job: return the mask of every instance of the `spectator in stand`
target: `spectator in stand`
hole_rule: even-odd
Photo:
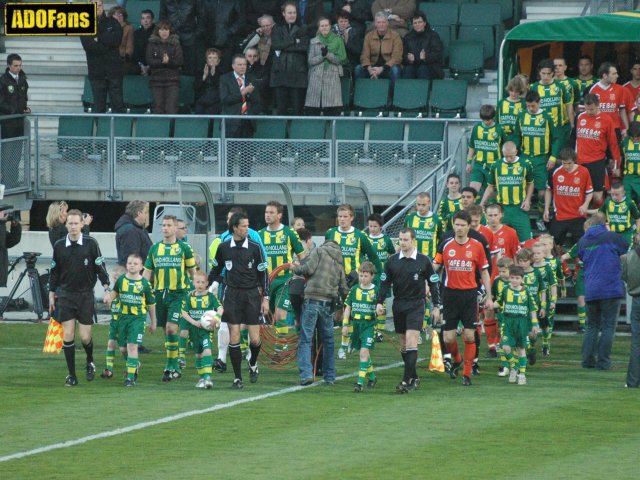
[[[390,29],[397,33],[403,38],[408,32],[408,22],[412,17],[416,9],[416,4],[415,0],[375,0],[371,7],[372,14],[377,15],[377,12],[384,12],[388,20]]]
[[[255,47],[250,47],[246,49],[244,54],[248,64],[247,67],[247,74],[250,74],[254,79],[254,84],[260,93],[260,112],[269,112],[272,106],[272,99],[271,90],[269,87],[269,69],[260,63],[260,55],[258,49]]]
[[[222,54],[217,48],[210,48],[205,52],[206,60],[201,76],[196,76],[194,80],[194,90],[196,99],[195,108],[195,113],[200,114],[219,115],[221,112],[221,103],[219,89],[219,82],[221,73],[219,66]]]
[[[444,73],[442,68],[443,60],[443,48],[441,40],[437,32],[433,30],[427,21],[427,16],[422,12],[417,9],[412,19],[413,29],[403,38],[403,47],[404,53],[402,77],[409,79],[417,78],[422,79],[440,79],[444,78]]]
[[[318,22],[318,34],[310,42],[308,58],[309,66],[309,83],[306,96],[305,107],[309,115],[319,115],[323,114],[331,116],[339,115],[343,104],[340,77],[343,73],[342,64],[347,60],[344,42],[338,35],[332,32],[330,21],[322,16]]]
[[[347,57],[347,61],[343,66],[344,76],[353,76],[355,67],[360,63],[360,56],[363,48],[364,34],[364,28],[357,24],[352,24],[352,16],[347,10],[341,10],[336,13],[336,23],[332,26],[332,31],[341,37],[344,43]]]
[[[204,48],[215,48],[222,52],[220,66],[224,73],[228,71],[231,64],[231,59],[237,46],[245,32],[245,2],[234,0],[199,0],[198,25],[197,36],[199,44]]]
[[[360,65],[356,66],[355,73],[356,78],[369,78],[373,79],[382,78],[390,78],[392,85],[400,76],[403,51],[402,40],[399,34],[389,28],[389,22],[387,18],[387,13],[380,11],[375,14],[374,22],[376,28],[365,35],[363,48],[360,59]]]
[[[245,11],[246,25],[250,31],[252,26],[260,23],[261,17],[270,16],[272,20],[280,14],[280,10],[281,0],[245,0]]]
[[[140,26],[134,33],[134,46],[133,61],[137,68],[137,73],[143,75],[149,75],[149,67],[146,61],[146,51],[149,39],[155,29],[154,16],[153,11],[147,9],[141,12]]]
[[[623,86],[631,96],[629,100],[631,104],[635,106],[640,98],[640,58],[633,61],[632,66],[630,70],[631,76],[631,80],[624,84]],[[629,122],[633,121],[633,110],[629,112]]]
[[[107,16],[104,11],[103,0],[96,0],[97,16],[96,36],[81,36],[81,41],[87,57],[88,76],[91,86],[94,100],[93,109],[94,113],[106,113],[106,101],[108,92],[112,111],[118,113],[124,112],[122,95],[123,67],[119,52],[119,48],[122,38],[122,29],[119,23],[113,18]]]
[[[298,14],[297,18],[298,24],[313,28],[317,25],[318,20],[324,15],[324,8],[322,0],[297,0],[297,10]]]
[[[0,287],[6,287],[7,285],[8,268],[9,264],[8,257],[8,249],[13,247],[19,243],[21,239],[22,229],[20,222],[16,219],[9,215],[7,211],[5,210],[0,211]],[[11,229],[7,230],[7,222],[10,226]]]
[[[241,47],[248,62],[248,72],[253,74],[256,79],[256,84],[260,91],[260,96],[262,104],[262,109],[265,113],[270,110],[273,104],[273,96],[272,91],[269,85],[270,81],[270,73],[272,66],[273,56],[271,47],[273,28],[275,24],[274,19],[271,15],[266,14],[257,19],[259,27],[248,35],[242,43]],[[250,52],[250,50],[255,50],[255,52]]]
[[[298,14],[297,6],[295,1],[286,1],[282,7],[282,13],[284,20],[284,24],[276,25],[273,30],[272,41],[272,49],[274,53],[273,62],[271,70],[270,83],[275,96],[277,115],[288,115],[291,108],[293,115],[302,115],[308,82],[307,53],[310,39],[308,35],[306,26],[297,24]]]
[[[159,19],[168,21],[171,27],[172,32],[176,34],[179,41],[182,52],[184,69],[183,67],[183,73],[187,75],[195,75],[199,68],[199,59],[197,53],[196,37],[199,22],[198,15],[198,10],[199,0],[160,0],[160,8]]]
[[[183,62],[183,52],[177,35],[172,32],[170,22],[161,19],[154,33],[150,38],[147,50],[147,62],[150,67],[151,78],[149,82],[154,98],[153,114],[176,114],[178,110],[178,102],[180,86],[180,75]]]
[[[599,81],[592,86],[587,93],[597,95],[600,100],[600,111],[605,115],[610,117],[613,121],[617,134],[618,141],[625,136],[629,125],[628,113],[632,111],[634,106],[630,101],[630,99],[625,90],[621,85],[617,84],[618,76],[617,68],[612,63],[604,62],[598,69],[597,73]]]
[[[232,66],[233,71],[225,74],[220,79],[220,96],[222,103],[222,113],[226,115],[254,115],[259,113],[260,104],[259,101],[259,93],[255,87],[253,77],[247,74],[247,61],[242,55],[238,54],[234,56]],[[252,136],[254,130],[253,126],[255,122],[244,120],[227,120],[226,125],[226,132],[229,137],[242,138],[248,138]],[[241,176],[249,176],[249,170],[247,165],[245,169],[241,166]]]
[[[119,47],[119,51],[123,64],[124,74],[135,74],[137,70],[136,66],[133,62],[134,44],[134,30],[132,25],[128,21],[128,15],[126,9],[119,6],[111,8],[108,15],[118,21],[122,29],[122,39]]]
[[[366,27],[366,23],[372,19],[370,6],[368,0],[334,0],[333,5],[333,10],[339,14],[340,12],[344,12],[348,13],[351,26],[358,26],[361,31],[364,31]]]
[[[589,55],[582,55],[579,59],[578,64],[579,76],[575,79],[579,92],[579,98],[575,98],[576,102],[581,102],[584,95],[595,82],[593,74],[593,61]]]

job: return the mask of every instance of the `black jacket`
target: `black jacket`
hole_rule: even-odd
[[[258,18],[265,14],[270,14],[276,23],[282,17],[281,12],[281,4],[284,3],[280,0],[245,0],[246,34],[258,28]]]
[[[235,47],[240,40],[245,31],[245,10],[243,1],[233,0],[201,0],[198,18],[198,38],[202,42],[204,48],[216,47],[220,49],[229,49]]]
[[[416,259],[404,257],[400,260],[400,252],[389,257],[384,268],[385,275],[383,277],[378,295],[378,303],[384,304],[387,294],[393,285],[394,302],[413,301],[426,298],[425,282],[428,282],[430,292],[433,304],[440,305],[439,282],[439,277],[435,272],[433,268],[431,258],[416,251]]]
[[[221,76],[220,81],[220,96],[222,104],[222,114],[231,115],[240,115],[242,106],[242,97],[238,83],[233,72],[229,72]],[[261,108],[259,92],[255,78],[250,74],[245,74],[245,85],[253,84],[256,87],[252,94],[245,95],[248,108],[247,115],[255,115],[259,113]],[[241,125],[241,121],[233,119],[227,120],[226,125],[227,131],[230,136],[235,136]],[[255,122],[251,121],[252,128]]]
[[[68,231],[65,224],[60,224],[55,227],[51,228],[48,233],[49,239],[52,246],[53,247],[57,241],[65,237],[68,233]],[[90,235],[90,226],[86,225],[82,227],[82,233],[85,235]]]
[[[182,45],[190,46],[195,44],[198,21],[198,0],[161,0],[160,5],[160,9],[159,20],[169,20],[172,27],[172,31],[178,34]]]
[[[360,64],[360,57],[362,52],[364,41],[364,27],[356,23],[352,23],[348,31],[348,37],[345,46],[349,67],[353,69],[356,65]],[[333,24],[332,31],[344,39],[344,33],[340,32],[337,24]]]
[[[334,12],[337,12],[345,6],[350,6],[351,10],[350,14],[351,18],[350,25],[357,25],[364,30],[367,21],[372,21],[370,3],[366,0],[334,0],[333,4]]]
[[[412,53],[415,58],[413,65],[427,64],[431,78],[444,79],[444,73],[442,68],[443,60],[443,48],[441,40],[437,32],[431,29],[430,25],[427,24],[424,32],[418,33],[412,30],[403,38],[403,64],[406,65],[409,63],[407,59],[407,54]],[[424,49],[427,56],[425,60],[420,60],[420,51]]]
[[[8,269],[9,262],[8,261],[8,249],[16,245],[20,242],[22,232],[20,223],[15,220],[10,220],[10,231],[7,233],[5,220],[0,220],[0,287],[6,287],[7,283]]]
[[[273,53],[272,64],[270,79],[270,87],[306,88],[308,83],[308,68],[307,53],[309,46],[310,38],[307,33],[308,29],[304,26],[293,25],[290,29],[290,25],[277,25],[273,28],[272,39],[272,48]]]
[[[0,78],[0,114],[7,115],[24,113],[27,110],[28,84],[26,75],[22,70],[19,75],[17,83],[7,68],[5,73]],[[16,118],[18,119],[6,120],[0,124],[1,129],[0,134],[2,138],[10,138],[24,135],[24,119]]]
[[[194,90],[196,101],[196,106],[202,108],[205,113],[214,114],[221,114],[221,104],[219,87],[220,79],[220,68],[217,66],[214,75],[209,74],[204,81],[199,73],[194,79]]]
[[[153,24],[147,29],[142,28],[144,27],[139,27],[134,33],[134,47],[133,60],[137,66],[140,64],[147,65],[146,60],[146,50],[148,45],[149,39],[153,32],[155,28],[155,24]]]
[[[210,284],[214,281],[223,282],[228,287],[242,289],[260,288],[264,296],[268,295],[269,289],[268,263],[261,246],[247,237],[244,241],[238,244],[231,238],[221,243],[218,247],[211,271],[208,278]],[[226,268],[224,278],[220,274]]]
[[[123,61],[118,50],[122,39],[122,28],[119,23],[115,18],[104,15],[98,18],[97,33],[95,36],[81,36],[80,40],[86,53],[89,78],[116,78],[123,75]]]
[[[50,272],[49,292],[57,292],[59,288],[64,292],[83,292],[92,291],[98,278],[100,279],[102,285],[109,285],[110,281],[105,267],[104,262],[98,243],[93,237],[82,235],[82,246],[79,242],[68,245],[66,237],[58,241],[54,246],[52,265]]]
[[[125,265],[128,257],[131,253],[137,253],[141,255],[143,262],[146,260],[148,253],[152,246],[152,241],[145,229],[128,214],[123,214],[116,223],[114,229],[116,233],[116,247],[118,258],[118,264]]]

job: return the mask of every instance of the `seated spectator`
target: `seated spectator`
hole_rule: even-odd
[[[333,5],[333,9],[337,12],[344,11],[350,15],[350,22],[352,26],[359,26],[364,32],[366,25],[366,23],[372,19],[370,6],[370,2],[367,0],[334,0]]]
[[[339,115],[342,105],[342,97],[340,76],[343,72],[342,65],[346,60],[346,53],[344,43],[340,37],[331,31],[331,24],[327,18],[321,17],[318,23],[318,33],[310,42],[308,58],[309,66],[309,82],[307,90],[305,105],[308,114],[317,116],[322,114],[334,116]]]
[[[444,78],[444,73],[442,68],[443,60],[443,48],[441,40],[437,32],[431,29],[425,14],[421,11],[417,10],[412,19],[413,29],[403,38],[404,54],[402,77],[408,79],[418,78],[421,79],[440,79]]]
[[[399,34],[390,29],[386,12],[380,11],[375,15],[374,22],[375,28],[365,35],[363,48],[360,60],[360,65],[356,66],[355,73],[356,78],[390,78],[392,83],[400,76],[403,51],[402,40]]]
[[[251,47],[245,50],[245,58],[247,61],[247,74],[252,76],[254,80],[254,84],[260,92],[260,101],[262,106],[261,111],[264,112],[268,112],[272,102],[271,90],[269,87],[269,71],[266,66],[261,64],[259,58],[260,58],[258,50],[256,47]]]
[[[348,74],[352,76],[355,68],[360,62],[360,56],[363,48],[364,36],[364,28],[357,24],[351,24],[351,14],[345,10],[339,10],[336,15],[336,21],[331,30],[343,39],[347,56],[347,61],[343,68],[345,70],[344,75]]]
[[[119,53],[124,65],[124,74],[136,74],[138,70],[133,62],[134,44],[134,30],[132,25],[128,21],[128,15],[126,9],[119,6],[110,8],[109,16],[113,17],[120,25],[122,29],[122,39],[119,48]]]
[[[149,67],[146,61],[146,51],[149,39],[155,28],[153,11],[147,9],[141,12],[140,27],[135,31],[133,36],[134,40],[134,45],[133,62],[137,67],[137,74],[148,75],[149,71]]]
[[[408,25],[409,19],[411,19],[416,9],[416,4],[415,0],[375,0],[371,6],[371,10],[374,15],[378,12],[383,11],[386,15],[391,29],[403,37],[408,33]]]
[[[205,53],[205,63],[202,74],[194,78],[194,91],[196,100],[195,105],[195,114],[204,114],[217,115],[221,113],[221,104],[219,90],[220,70],[218,66],[220,63],[222,54],[218,49],[210,48]]]
[[[150,67],[150,78],[149,82],[154,99],[153,114],[177,114],[180,85],[180,75],[183,62],[183,52],[177,35],[172,32],[170,23],[165,20],[161,20],[149,40],[147,51],[147,62]]]

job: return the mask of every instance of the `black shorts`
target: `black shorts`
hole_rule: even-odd
[[[456,289],[444,288],[443,295],[443,314],[445,322],[445,331],[456,330],[460,321],[465,329],[475,329],[478,319],[478,296],[477,289],[461,290]]]
[[[593,187],[594,192],[600,192],[604,191],[605,177],[605,173],[607,160],[604,159],[599,161],[582,164],[589,172],[591,179]]]
[[[249,325],[258,325],[261,308],[262,296],[259,288],[243,289],[232,288],[227,286],[224,290],[222,302],[224,310],[221,320],[229,324],[236,325],[244,324]]]
[[[399,334],[405,334],[407,330],[413,330],[420,331],[422,328],[425,310],[426,306],[425,299],[413,300],[410,301],[394,299],[392,309],[394,322],[395,332]]]
[[[63,322],[76,319],[81,325],[90,325],[94,324],[94,317],[95,299],[93,290],[83,292],[76,292],[60,291],[58,294],[57,303],[59,315],[58,322]]]
[[[549,233],[553,236],[554,240],[557,245],[563,245],[566,238],[567,234],[571,234],[573,244],[577,243],[580,238],[584,235],[584,228],[585,218],[579,218],[564,220],[558,220],[554,218],[551,222],[549,229]]]

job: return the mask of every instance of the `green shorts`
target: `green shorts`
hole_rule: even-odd
[[[548,177],[547,162],[549,157],[546,155],[539,155],[537,156],[525,157],[531,164],[533,168],[534,186],[535,191],[545,191],[547,185]]]
[[[640,200],[640,175],[635,175],[624,175],[622,181],[625,188],[627,194],[631,195],[634,201],[639,202]]]
[[[501,341],[502,345],[507,345],[513,348],[526,348],[528,335],[530,328],[530,321],[527,317],[513,316],[505,316],[503,318],[503,327]]]
[[[520,242],[523,242],[532,238],[531,223],[530,224],[529,212],[526,212],[519,207],[521,206],[507,205],[502,205],[504,213],[503,223],[515,229],[518,235]]]
[[[144,330],[146,319],[146,315],[126,315],[120,314],[117,324],[118,346],[123,347],[129,344],[142,344]]]
[[[351,342],[353,350],[359,350],[362,348],[373,349],[375,344],[375,320],[351,320],[351,324],[353,327],[353,331],[351,335]]]
[[[118,321],[111,318],[110,322],[109,323],[108,340],[117,340],[118,338]]]
[[[189,332],[189,336],[194,346],[194,352],[197,354],[201,354],[206,350],[212,348],[210,333],[210,331],[195,326],[185,320],[188,325],[187,329]]]
[[[177,290],[173,291],[169,290],[156,291],[156,307],[157,325],[160,327],[165,327],[168,322],[171,323],[180,324],[182,306],[182,302],[187,292],[184,290]]]
[[[563,148],[569,146],[569,144],[571,133],[571,125],[567,122],[566,124],[559,126],[556,130],[556,134],[558,138],[559,149],[557,150],[559,151]]]
[[[490,175],[488,167],[482,162],[474,161],[473,164],[472,170],[470,174],[470,182],[475,182],[480,183],[483,187],[487,185]]]
[[[292,311],[289,296],[289,286],[288,282],[292,275],[286,275],[288,276],[277,277],[270,283],[269,300],[270,311],[275,312],[276,307],[277,308],[284,310],[288,312]]]

